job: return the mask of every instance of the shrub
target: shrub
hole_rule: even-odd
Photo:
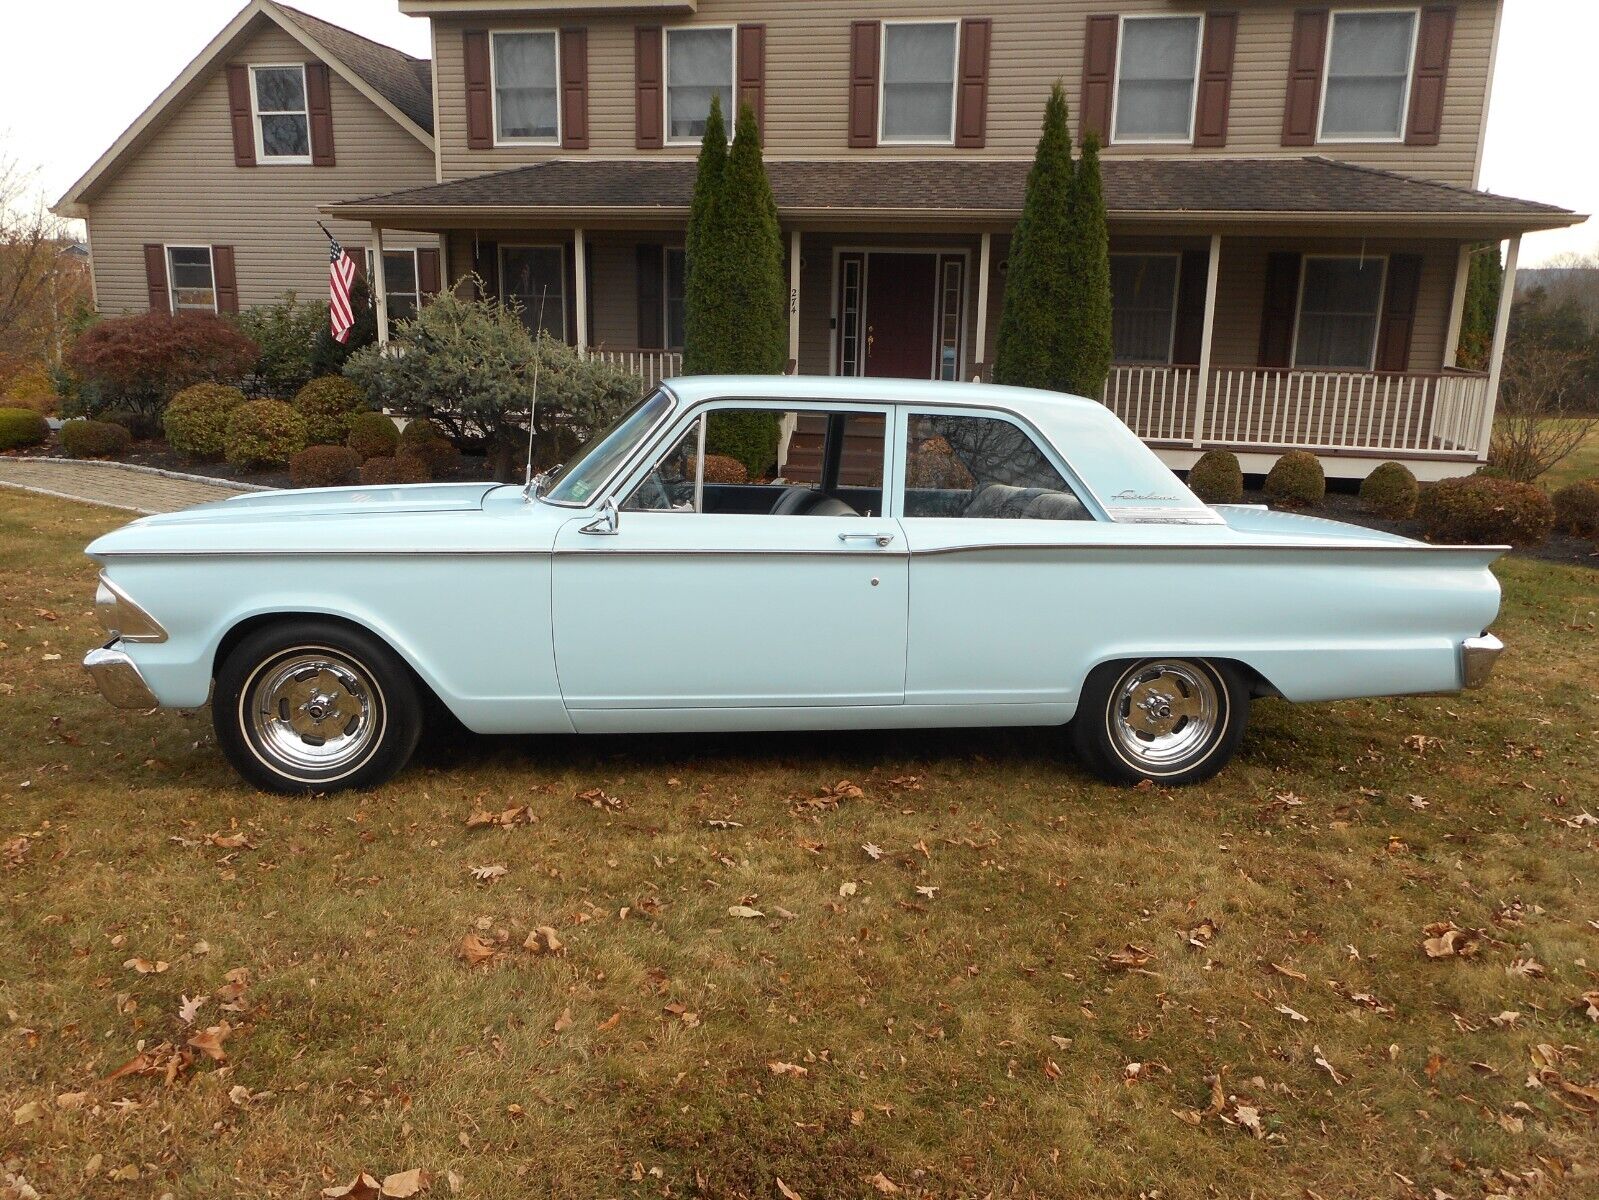
[[[1557,528],[1572,535],[1592,538],[1599,537],[1599,478],[1574,483],[1554,493],[1552,500]]]
[[[1473,476],[1444,480],[1423,490],[1416,510],[1429,539],[1449,543],[1508,543],[1514,546],[1533,546],[1545,541],[1553,526],[1556,512],[1548,496],[1537,486],[1494,477]]]
[[[399,444],[399,432],[393,420],[383,413],[367,411],[357,414],[350,419],[346,444],[364,459],[393,456]]]
[[[203,459],[220,457],[224,451],[227,423],[233,411],[245,402],[243,393],[236,388],[216,383],[201,383],[185,388],[172,399],[163,416],[163,426],[166,439],[173,450],[190,458]]]
[[[351,290],[351,302],[355,323],[343,344],[332,337],[330,322],[325,307],[320,311],[320,319],[311,354],[311,375],[318,376],[341,373],[349,359],[359,350],[377,344],[377,330],[375,308],[371,301],[370,287],[364,276],[358,274]]]
[[[780,414],[768,411],[717,410],[710,415],[706,429],[706,448],[708,454],[714,453],[735,459],[744,467],[749,478],[760,478],[773,468],[781,438]]]
[[[1384,462],[1361,482],[1358,496],[1368,509],[1391,519],[1400,520],[1407,519],[1415,513],[1419,495],[1419,486],[1413,473],[1403,465],[1395,462]]]
[[[143,440],[158,437],[161,429],[160,421],[156,414],[125,408],[106,408],[93,415],[96,419],[118,425],[125,429],[133,440]]]
[[[250,372],[262,393],[276,397],[291,396],[311,379],[314,373],[313,360],[319,333],[328,326],[328,309],[325,303],[301,303],[291,290],[278,302],[249,308],[233,319],[238,328],[259,347],[259,355]]]
[[[0,390],[0,396],[6,405],[29,409],[46,416],[53,414],[57,411],[59,397],[49,373],[42,367],[36,365],[25,369],[12,376]]]
[[[224,444],[225,457],[231,465],[247,470],[281,467],[306,446],[306,429],[304,419],[287,403],[269,398],[246,402],[234,410],[227,423]]]
[[[448,440],[450,435],[436,422],[426,418],[418,418],[408,421],[399,433],[399,446],[409,447],[431,441]]]
[[[362,483],[372,485],[427,483],[429,479],[426,463],[409,453],[395,456],[382,456],[369,459],[361,466],[360,477]]]
[[[15,449],[36,445],[45,441],[49,435],[49,427],[43,415],[30,408],[0,408],[0,451]]]
[[[310,446],[294,455],[289,461],[291,484],[298,488],[346,486],[357,484],[360,480],[362,461],[360,455],[348,447],[319,444]]]
[[[114,457],[127,451],[133,439],[125,427],[111,422],[88,419],[76,419],[65,422],[59,431],[62,450],[71,458],[99,458]]]
[[[906,486],[910,488],[946,490],[968,490],[976,486],[972,476],[955,456],[953,448],[946,438],[935,436],[922,441],[907,458],[907,471]]]
[[[207,381],[238,384],[251,369],[259,356],[259,347],[230,322],[211,315],[150,313],[102,320],[89,327],[74,343],[67,357],[70,368],[82,382],[85,398],[92,396],[95,406],[126,409],[154,419],[177,392],[192,384]]]
[[[351,418],[366,409],[363,394],[356,385],[340,376],[329,376],[314,379],[304,385],[294,397],[293,406],[305,421],[308,439],[312,444],[343,445],[348,437]]]
[[[737,459],[724,455],[707,453],[704,462],[704,480],[709,483],[730,484],[742,484],[748,482],[748,473],[743,464]]]
[[[408,444],[402,431],[397,454],[401,457],[412,457],[420,460],[427,466],[430,479],[441,480],[451,478],[459,473],[462,464],[460,451],[448,440],[441,436],[420,438],[414,438]]]
[[[1213,450],[1203,454],[1190,470],[1187,477],[1187,486],[1199,499],[1208,504],[1235,504],[1243,500],[1244,482],[1240,464],[1236,454],[1227,451]]]
[[[1325,475],[1317,456],[1306,451],[1294,450],[1286,453],[1276,462],[1265,480],[1264,491],[1267,496],[1285,507],[1310,507],[1319,504],[1325,496]]]

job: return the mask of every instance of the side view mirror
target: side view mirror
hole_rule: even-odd
[[[618,533],[619,523],[619,511],[614,497],[606,497],[601,506],[600,515],[580,529],[580,533],[599,536],[614,536]]]

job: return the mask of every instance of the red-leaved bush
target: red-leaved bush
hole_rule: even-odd
[[[259,358],[259,347],[230,322],[208,314],[186,313],[174,315],[152,313],[107,319],[94,323],[77,338],[67,357],[73,373],[99,393],[100,407],[127,408],[155,417],[176,392],[198,382],[238,384]]]

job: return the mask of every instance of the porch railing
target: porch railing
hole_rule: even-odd
[[[1107,380],[1104,402],[1144,440],[1247,447],[1467,454],[1477,454],[1488,398],[1486,376],[1468,372],[1398,373],[1222,366],[1212,370],[1202,415],[1199,411],[1196,367],[1116,365]]]
[[[682,373],[682,354],[678,351],[626,349],[609,349],[601,347],[589,351],[590,356],[620,367],[643,378],[647,385],[653,386],[663,380]]]

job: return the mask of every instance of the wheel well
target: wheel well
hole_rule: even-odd
[[[240,642],[254,632],[278,623],[303,620],[319,621],[345,627],[376,639],[393,651],[412,678],[421,696],[435,703],[439,703],[437,695],[403,655],[384,637],[376,631],[358,622],[332,614],[313,612],[281,611],[261,614],[244,619],[227,631],[219,643],[213,660],[212,677],[216,676],[222,664]]]
[[[1250,698],[1281,698],[1281,692],[1264,675],[1251,665],[1238,659],[1211,655],[1182,653],[1171,655],[1175,657],[1198,659],[1228,666],[1237,674],[1247,687]],[[1100,666],[1128,664],[1140,661],[1140,658],[1121,658],[1110,660]],[[1140,657],[1161,657],[1156,654]]]

